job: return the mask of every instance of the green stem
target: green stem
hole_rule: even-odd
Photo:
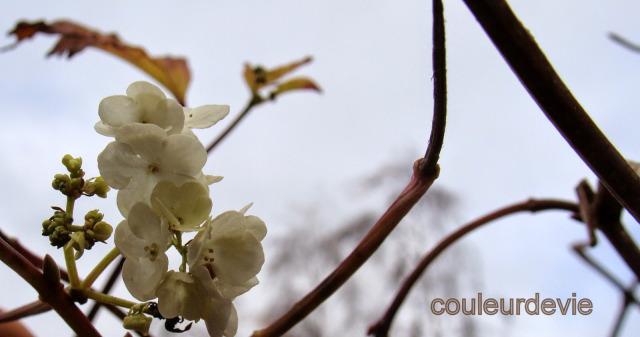
[[[80,281],[76,265],[73,246],[73,241],[69,241],[64,248],[64,254],[67,270],[69,277],[69,281],[72,288],[80,288]]]
[[[89,288],[85,289],[81,289],[82,294],[88,298],[104,304],[109,304],[126,308],[130,308],[137,304],[137,303],[120,298],[98,292]]]
[[[176,238],[175,242],[175,246],[178,251],[181,255],[182,259],[179,269],[180,272],[186,272],[187,259],[186,250],[184,246],[182,244],[182,233],[180,232],[175,232],[175,238]]]
[[[81,289],[86,289],[91,287],[95,281],[108,266],[112,262],[120,255],[120,250],[115,246],[111,251],[109,251],[87,276],[81,285]]]
[[[67,197],[66,208],[66,212],[72,219],[74,209],[75,199],[71,197]]]

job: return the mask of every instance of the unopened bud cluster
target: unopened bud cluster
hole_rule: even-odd
[[[73,225],[73,218],[69,211],[58,207],[52,207],[55,214],[42,222],[42,236],[48,236],[51,244],[56,247],[61,248],[71,241],[73,246],[77,252],[77,258],[87,249],[92,248],[96,241],[103,242],[109,238],[113,231],[112,226],[103,220],[103,214],[96,210],[86,213],[84,225]],[[57,190],[67,197],[67,206],[82,196],[97,196],[105,198],[110,188],[101,177],[84,180],[85,173],[82,169],[82,158],[66,154],[62,159],[62,163],[69,172],[56,174],[52,182],[53,189]]]

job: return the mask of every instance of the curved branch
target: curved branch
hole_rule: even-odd
[[[443,252],[456,242],[467,234],[490,222],[515,213],[527,211],[532,212],[547,210],[566,210],[574,213],[578,213],[579,209],[578,205],[572,202],[552,199],[530,199],[526,201],[510,205],[492,212],[477,219],[463,226],[446,237],[441,241],[430,251],[425,255],[410,275],[406,278],[391,304],[383,316],[374,324],[368,329],[368,334],[378,337],[386,337],[396,313],[406,298],[412,288],[430,264]]]
[[[8,243],[4,239],[0,238],[0,259],[8,266],[29,283],[32,287],[38,291],[42,300],[50,305],[65,321],[77,334],[89,337],[99,337],[100,335],[95,328],[83,314],[64,290],[60,283],[52,284],[45,280],[41,271],[18,252]]]
[[[437,165],[431,176],[424,176],[420,169],[423,158],[414,164],[414,173],[409,183],[387,210],[372,227],[351,253],[341,262],[339,266],[314,289],[298,302],[288,311],[275,321],[265,328],[254,332],[252,337],[281,336],[304,318],[330,296],[356,272],[376,250],[390,233],[415,204],[426,192],[436,178],[439,171]]]
[[[619,202],[640,222],[640,178],[591,119],[560,78],[533,38],[518,20],[505,0],[463,0],[476,18],[528,92],[573,149],[599,178]]]
[[[446,59],[445,26],[442,0],[433,0],[433,48],[432,55],[433,61],[434,93],[433,91],[434,105],[432,124],[428,148],[425,154],[425,160],[422,169],[424,173],[435,169],[443,143],[446,123],[447,105],[447,92]]]

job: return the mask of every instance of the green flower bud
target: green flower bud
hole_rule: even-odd
[[[99,212],[100,211],[96,209],[88,212],[85,216],[85,226],[92,228],[94,224],[102,220],[104,216],[103,214]]]
[[[113,227],[109,224],[107,222],[101,221],[94,225],[93,230],[92,228],[93,235],[92,235],[95,240],[100,241],[106,241],[111,235],[113,231]]]
[[[60,248],[64,246],[70,240],[70,236],[69,233],[66,228],[62,226],[57,226],[49,236],[50,242],[54,247]]]
[[[56,174],[52,182],[52,186],[55,190],[59,190],[65,193],[67,186],[71,183],[71,179],[68,175],[64,174]]]
[[[70,173],[77,173],[82,170],[81,169],[82,163],[82,158],[78,157],[79,158],[73,158],[71,155],[67,154],[62,158],[62,163],[67,169]]]
[[[73,242],[73,248],[76,250],[75,259],[79,259],[83,254],[86,247],[87,248],[88,243],[85,237],[85,233],[83,232],[74,232],[70,234],[70,237]]]
[[[74,191],[81,191],[84,184],[84,180],[81,178],[72,178],[70,182],[70,188]]]
[[[99,196],[99,197],[106,198],[108,192],[109,192],[110,188],[101,176],[97,177],[96,178],[93,182],[95,190],[95,194]]]
[[[125,329],[134,330],[139,332],[144,335],[147,335],[151,324],[152,318],[146,315],[142,314],[135,314],[126,316],[123,320],[123,326]]]

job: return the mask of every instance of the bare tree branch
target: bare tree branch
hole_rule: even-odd
[[[612,32],[610,32],[608,36],[613,41],[618,43],[624,47],[632,51],[640,53],[640,45],[639,45],[628,40],[623,37],[622,36]]]
[[[505,0],[463,0],[527,90],[565,139],[582,159],[600,179],[618,201],[640,222],[640,178],[596,125],[564,84],[530,34],[517,19]]]
[[[534,212],[546,210],[564,210],[575,213],[579,212],[578,205],[572,202],[552,199],[530,199],[526,201],[510,205],[492,212],[477,219],[463,226],[443,239],[430,251],[424,256],[412,272],[405,280],[384,315],[368,329],[368,334],[378,337],[386,337],[391,326],[393,320],[398,310],[415,284],[430,264],[443,252],[456,242],[467,234],[490,222],[512,214],[525,211]]]
[[[419,168],[424,158],[414,164],[413,176],[406,187],[386,211],[372,227],[351,253],[341,262],[339,266],[316,287],[279,318],[265,328],[254,332],[252,337],[281,336],[303,319],[348,280],[367,260],[402,219],[429,188],[437,177],[438,172],[437,168],[431,176],[424,176]]]
[[[433,91],[434,103],[431,134],[430,134],[429,145],[425,154],[425,160],[422,170],[425,174],[435,169],[437,164],[443,143],[446,125],[447,103],[446,53],[445,26],[442,0],[433,0],[433,61],[434,93]]]
[[[77,334],[89,337],[99,337],[100,335],[93,325],[79,309],[68,294],[64,290],[61,283],[53,284],[45,280],[41,271],[24,257],[9,244],[5,240],[0,238],[0,259],[8,266],[29,283],[33,288],[37,290],[42,300],[52,306],[53,308]]]

